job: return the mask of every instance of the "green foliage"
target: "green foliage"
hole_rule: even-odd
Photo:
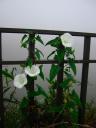
[[[68,47],[64,48],[66,49],[66,56],[70,58],[70,54],[71,56],[71,57],[75,59],[75,55],[74,54],[75,50],[73,49],[71,48],[73,47]]]
[[[35,43],[37,41],[42,44],[44,45],[44,44],[40,36],[36,34],[36,35],[33,33],[28,33],[30,34],[26,34],[22,37],[21,42],[21,47],[26,48],[28,48],[30,42],[31,43]]]
[[[40,60],[42,56],[43,58],[44,56],[44,55],[39,49],[35,48],[35,56],[37,60]]]
[[[57,55],[55,59],[60,63],[60,62],[64,61],[64,57],[65,51],[64,49],[58,49],[57,51]]]
[[[49,96],[47,94],[42,87],[38,84],[36,85],[37,89],[33,91],[29,91],[27,92],[29,100],[30,99],[34,98],[33,97],[42,95],[43,96],[46,98]]]
[[[3,88],[3,97],[4,103],[9,103],[7,102],[11,103],[15,103],[18,102],[18,101],[15,96],[16,88],[15,90],[15,86],[12,90],[11,86],[11,82],[12,82],[14,78],[14,74],[16,70],[15,66],[14,68],[11,68],[13,69],[9,71],[8,68],[3,69],[0,73],[1,73],[2,76],[3,74],[3,79],[4,83]],[[8,94],[8,98],[7,96]]]
[[[39,50],[36,49],[35,54],[35,58],[38,60],[40,60],[40,54]]]
[[[51,51],[53,52],[49,54],[47,58],[47,59],[53,55],[56,51]]]
[[[26,61],[25,66],[29,66],[31,68],[33,63],[31,58],[28,58]]]
[[[56,38],[48,42],[46,45],[51,45],[52,47],[56,47],[57,48],[61,46],[61,41],[60,37],[56,37]]]
[[[55,105],[53,104],[51,105],[49,105],[47,109],[48,112],[53,113],[62,112],[63,110],[62,106],[56,106],[56,103]]]
[[[76,66],[74,62],[74,60],[70,59],[69,58],[69,63],[70,67],[75,75],[76,75]]]
[[[72,82],[72,79],[68,78],[64,80],[60,85],[60,87],[61,87],[66,90],[67,89],[71,86],[67,86],[71,83],[69,82]]]
[[[76,81],[74,77],[75,76],[77,71],[76,70],[76,66],[74,62],[75,58],[74,52],[76,52],[70,47],[62,47],[62,43],[60,37],[57,37],[55,38],[47,43],[46,45],[49,45],[56,48],[57,49],[53,51],[49,54],[48,58],[52,55],[54,55],[54,59],[61,65],[61,62],[62,64],[65,58],[68,62],[69,63],[64,64],[64,78],[63,82],[58,85],[58,86],[60,86],[58,87],[63,89],[63,94],[62,94],[64,99],[62,105],[63,105],[62,109],[58,110],[60,109],[55,109],[56,105],[57,106],[56,102],[54,102],[54,98],[56,101],[56,91],[57,85],[54,83],[58,83],[58,81],[54,81],[54,79],[57,75],[60,70],[61,69],[63,69],[57,65],[53,64],[52,65],[50,71],[49,79],[48,77],[47,79],[48,81],[51,85],[49,93],[50,95],[48,100],[47,98],[47,104],[52,108],[50,109],[59,112],[61,112],[61,115],[64,116],[63,112],[67,112],[68,111],[67,116],[68,114],[69,113],[70,116],[69,117],[69,121],[71,118],[71,122],[76,123],[77,123],[78,117],[78,108],[81,104],[80,103],[80,99],[78,95],[75,91],[75,90],[72,89],[74,84],[75,82],[76,84]],[[74,126],[71,128],[75,128],[78,126]],[[64,118],[66,119],[66,115]]]
[[[39,95],[43,95],[44,97],[48,98],[48,95],[47,94],[41,86],[37,84],[38,92]]]
[[[70,115],[71,118],[72,122],[73,123],[78,123],[78,111],[75,109],[70,109],[70,113],[69,111]],[[78,128],[78,126],[74,125],[73,124],[73,128]]]
[[[20,105],[20,109],[23,110],[21,109],[26,109],[27,108],[29,104],[29,100],[25,97],[24,97],[21,102]]]
[[[42,70],[43,66],[44,65],[40,65],[39,68],[40,68],[40,72],[39,76],[44,80],[44,75]]]
[[[77,106],[80,106],[81,105],[79,96],[78,95],[75,90],[72,90],[72,92],[71,96],[73,101],[74,101]]]
[[[14,79],[12,72],[10,72],[6,69],[4,70],[0,70],[0,75],[5,75],[3,76],[7,77],[11,79]]]
[[[43,41],[39,35],[38,34],[35,38],[37,41],[44,45]]]
[[[28,117],[30,114],[30,109],[32,110],[31,112],[35,111],[39,116],[37,117],[41,118],[43,123],[45,122],[46,123],[45,127],[46,126],[55,122],[63,121],[63,122],[67,120],[69,122],[77,124],[78,114],[78,107],[81,105],[79,96],[78,95],[74,89],[73,90],[74,83],[76,84],[75,76],[77,71],[76,70],[76,66],[74,62],[75,58],[74,52],[73,48],[64,47],[60,38],[60,36],[57,37],[49,41],[46,45],[49,45],[55,48],[55,50],[50,53],[47,58],[47,59],[51,56],[53,55],[54,60],[58,63],[56,64],[52,64],[51,67],[49,75],[49,79],[48,77],[47,80],[50,85],[48,95],[41,85],[37,84],[35,85],[35,89],[33,90],[29,90],[30,87],[32,82],[37,79],[37,76],[34,78],[27,76],[28,84],[28,85],[26,85],[27,93],[27,97],[24,97],[20,103],[20,109],[27,120],[29,119]],[[44,44],[41,38],[38,34],[30,33],[24,35],[21,40],[21,47],[26,48],[28,48],[30,42],[31,43],[39,43],[44,45]],[[30,106],[30,103],[32,99],[34,99],[38,96],[43,96],[44,100],[44,102],[40,107],[40,105],[37,100],[34,101],[34,106]],[[44,57],[43,53],[37,48],[35,48],[34,57],[35,55],[35,60],[39,60],[43,57]],[[61,105],[57,104],[57,88],[62,90],[62,97],[63,99]],[[60,84],[56,79],[56,78],[58,74],[63,68],[64,77],[62,82]],[[28,58],[26,61],[25,66],[29,66],[31,68],[33,64],[32,58]],[[40,75],[41,79],[45,80],[44,78],[43,69],[43,65],[41,65],[39,66],[40,72],[39,77]],[[13,78],[11,77],[9,72],[6,73],[4,72],[1,73],[5,75],[8,77]],[[11,95],[10,96],[11,101],[15,92],[15,90],[14,89]],[[6,93],[9,89],[10,91],[10,87],[7,87],[4,91]],[[69,62],[63,65],[62,64],[63,64],[65,59]],[[60,124],[60,127],[67,127],[63,125],[65,124]],[[72,128],[76,128],[77,127],[73,125]],[[27,86],[29,87],[28,89]]]
[[[86,104],[85,118],[85,124],[89,124],[91,126],[96,127],[96,104],[93,100],[93,98],[91,101]]]
[[[28,93],[28,98],[31,99],[36,96],[39,96],[41,94],[37,91],[28,91],[27,95]]]
[[[19,109],[17,104],[9,104],[11,105],[7,106],[7,109],[5,111],[5,116],[4,114],[5,118],[5,122],[4,120],[5,124],[5,128],[19,128],[21,123],[21,116],[22,118],[21,111]]]
[[[26,35],[26,34],[22,37],[21,42],[21,47],[26,48],[28,47],[29,41],[29,35]]]
[[[49,77],[51,82],[54,78],[55,78],[58,73],[60,69],[61,68],[57,65],[52,64],[50,71],[50,76]]]

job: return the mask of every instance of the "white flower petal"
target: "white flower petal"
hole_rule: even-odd
[[[72,47],[73,39],[72,35],[68,33],[66,33],[62,35],[61,36],[62,45],[66,47]]]
[[[25,74],[19,74],[15,76],[14,81],[14,86],[20,89],[21,88],[25,87],[23,86],[27,84],[27,79]]]
[[[25,69],[25,73],[31,77],[33,77],[37,76],[40,72],[40,70],[38,66],[34,65],[32,65],[31,69],[28,65]]]

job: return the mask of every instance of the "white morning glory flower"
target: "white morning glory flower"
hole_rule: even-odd
[[[33,77],[37,76],[40,72],[40,70],[38,66],[34,65],[32,65],[31,69],[28,65],[25,69],[25,73],[31,77]]]
[[[62,42],[62,45],[65,47],[71,47],[73,42],[73,38],[71,34],[67,33],[64,34],[60,36],[62,37],[60,37]]]
[[[27,83],[27,79],[25,74],[19,74],[15,76],[14,81],[14,86],[20,89],[24,87],[24,85],[28,84]]]

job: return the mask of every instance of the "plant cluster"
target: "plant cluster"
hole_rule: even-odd
[[[34,61],[39,60],[43,57],[44,57],[43,52],[36,48],[33,52],[34,56],[34,60],[33,59],[33,58],[28,57],[24,65],[23,66],[23,73],[19,74],[18,74],[13,77],[8,71],[2,70],[2,74],[5,76],[10,77],[13,81],[14,87],[20,89],[24,87],[26,88],[27,92],[27,97],[24,97],[20,102],[19,107],[22,113],[22,119],[24,123],[24,125],[26,125],[29,127],[33,127],[35,122],[35,124],[39,121],[39,125],[43,127],[47,127],[52,124],[54,128],[55,125],[60,128],[61,127],[70,127],[74,128],[78,127],[76,124],[78,120],[78,108],[80,105],[80,101],[79,97],[74,88],[77,82],[75,78],[76,72],[76,66],[74,61],[75,59],[75,50],[72,48],[73,38],[69,33],[65,33],[65,34],[56,37],[48,42],[45,46],[50,45],[50,46],[55,48],[55,50],[50,53],[47,58],[48,59],[52,56],[54,57],[53,58],[56,62],[56,64],[52,64],[50,70],[49,77],[47,78],[44,77],[43,69],[43,65],[39,65],[34,64]],[[29,49],[28,48],[30,43],[40,43],[41,45],[45,45],[44,44],[39,34],[28,33],[30,34],[25,34],[21,40],[21,47]],[[32,86],[33,81],[37,79],[39,75],[43,80],[47,80],[50,86],[49,87],[48,93],[38,84],[35,85],[36,88],[34,90],[30,89],[30,86]],[[39,103],[36,97],[42,95],[44,99],[44,103]],[[62,81],[58,81],[57,77],[59,73],[63,72],[63,77]],[[58,94],[58,89],[61,90],[61,97],[62,95],[60,102],[62,103],[57,102]],[[64,122],[68,121],[67,126]]]

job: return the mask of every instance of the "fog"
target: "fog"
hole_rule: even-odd
[[[96,19],[95,15],[96,11],[96,1],[94,0],[42,0],[13,0],[1,0],[0,3],[0,27],[20,28],[41,29],[58,30],[84,32],[89,32],[96,33]],[[20,34],[2,34],[2,46],[3,60],[24,60],[26,59],[28,55],[28,51],[20,48],[20,43],[21,37],[24,35]],[[87,98],[88,102],[89,100],[94,98],[94,99],[96,103],[96,84],[95,86],[96,80],[96,74],[95,76],[96,68],[96,64],[90,64],[89,68],[88,85]],[[83,57],[83,48],[84,38],[82,37],[74,37],[74,41],[73,48],[75,48],[75,51],[76,59],[82,59]],[[91,46],[90,59],[96,59],[96,49],[95,51],[96,45],[96,38],[91,38]],[[45,47],[41,47],[41,45],[35,46],[39,48],[43,51],[44,55],[45,60],[48,55],[53,49],[49,46]],[[77,67],[77,75],[76,77],[78,81],[81,81],[82,68],[82,64],[78,64]],[[48,40],[52,39],[55,36],[41,35],[42,38],[45,44],[46,44]],[[40,83],[46,90],[48,87],[48,83],[44,82],[40,79],[39,78],[36,82],[36,83]],[[49,73],[50,65],[44,65],[44,70],[46,78],[47,77]],[[25,89],[24,91],[20,90],[16,90],[19,97],[23,95],[21,92],[25,93]],[[75,89],[79,92],[80,90],[80,85]],[[17,66],[18,70],[20,73],[19,66]],[[8,67],[12,68],[12,65]]]

